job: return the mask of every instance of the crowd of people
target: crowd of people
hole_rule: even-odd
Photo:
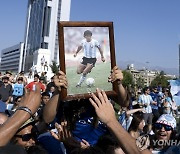
[[[122,85],[123,73],[116,65],[112,70],[107,81],[118,85],[118,90],[116,104],[113,99],[109,99],[104,91],[97,88],[96,93],[91,93],[89,99],[81,99],[69,101],[62,101],[60,95],[62,88],[68,88],[68,82],[65,74],[61,71],[52,77],[50,82],[46,83],[45,79],[37,74],[34,75],[34,80],[29,83],[22,70],[15,78],[9,70],[0,77],[0,153],[5,154],[9,154],[13,153],[22,154],[26,153],[31,154],[88,154],[120,154],[127,153],[132,154],[141,153],[145,154],[152,153],[180,153],[180,137],[177,131],[177,124],[176,119],[178,116],[176,105],[171,96],[169,88],[153,87],[145,87],[142,91],[138,93],[137,100],[133,100],[130,92]],[[115,107],[118,103],[120,107],[119,112],[115,112]]]

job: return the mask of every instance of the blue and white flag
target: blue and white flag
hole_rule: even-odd
[[[170,86],[171,84],[171,88],[170,91],[171,89],[171,93],[173,97],[173,98],[177,105],[180,105],[180,80],[169,80]]]

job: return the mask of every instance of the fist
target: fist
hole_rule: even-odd
[[[101,57],[102,62],[105,62],[105,58],[103,57]]]
[[[61,91],[61,89],[62,87],[67,88],[68,84],[66,76],[64,72],[61,71],[57,74],[59,75],[54,76],[54,82],[56,86],[57,86],[59,91]]]

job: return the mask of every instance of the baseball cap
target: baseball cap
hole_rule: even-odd
[[[6,71],[5,74],[9,74],[12,75],[12,72],[10,71]]]
[[[176,121],[174,117],[168,114],[163,114],[163,116],[162,114],[156,122],[157,123],[158,123],[170,126],[174,129],[176,128]]]

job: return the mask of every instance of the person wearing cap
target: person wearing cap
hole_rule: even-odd
[[[5,74],[5,76],[10,77],[12,74],[12,72],[10,71],[6,71]]]
[[[176,138],[176,121],[174,117],[168,114],[164,114],[159,117],[159,118],[155,123],[153,127],[154,131],[155,134],[151,136],[149,135],[140,136],[136,141],[136,143],[140,150],[149,149],[153,152],[151,153],[168,153],[169,151],[170,146],[173,146],[173,144],[175,144]],[[174,147],[173,148],[179,150],[177,146],[178,145],[174,145]],[[170,149],[172,150],[172,148]]]
[[[35,122],[31,119],[33,118],[31,118],[27,120],[19,129],[14,137],[15,137],[14,142],[17,144],[22,146],[23,148],[28,149],[30,147],[35,145],[35,141],[34,137],[32,133],[32,129],[34,125]]]
[[[9,77],[5,76],[3,77],[2,78],[3,84],[1,85],[0,90],[0,94],[2,97],[2,101],[6,103],[7,104],[11,102],[12,92],[12,86],[8,83],[9,79]]]

